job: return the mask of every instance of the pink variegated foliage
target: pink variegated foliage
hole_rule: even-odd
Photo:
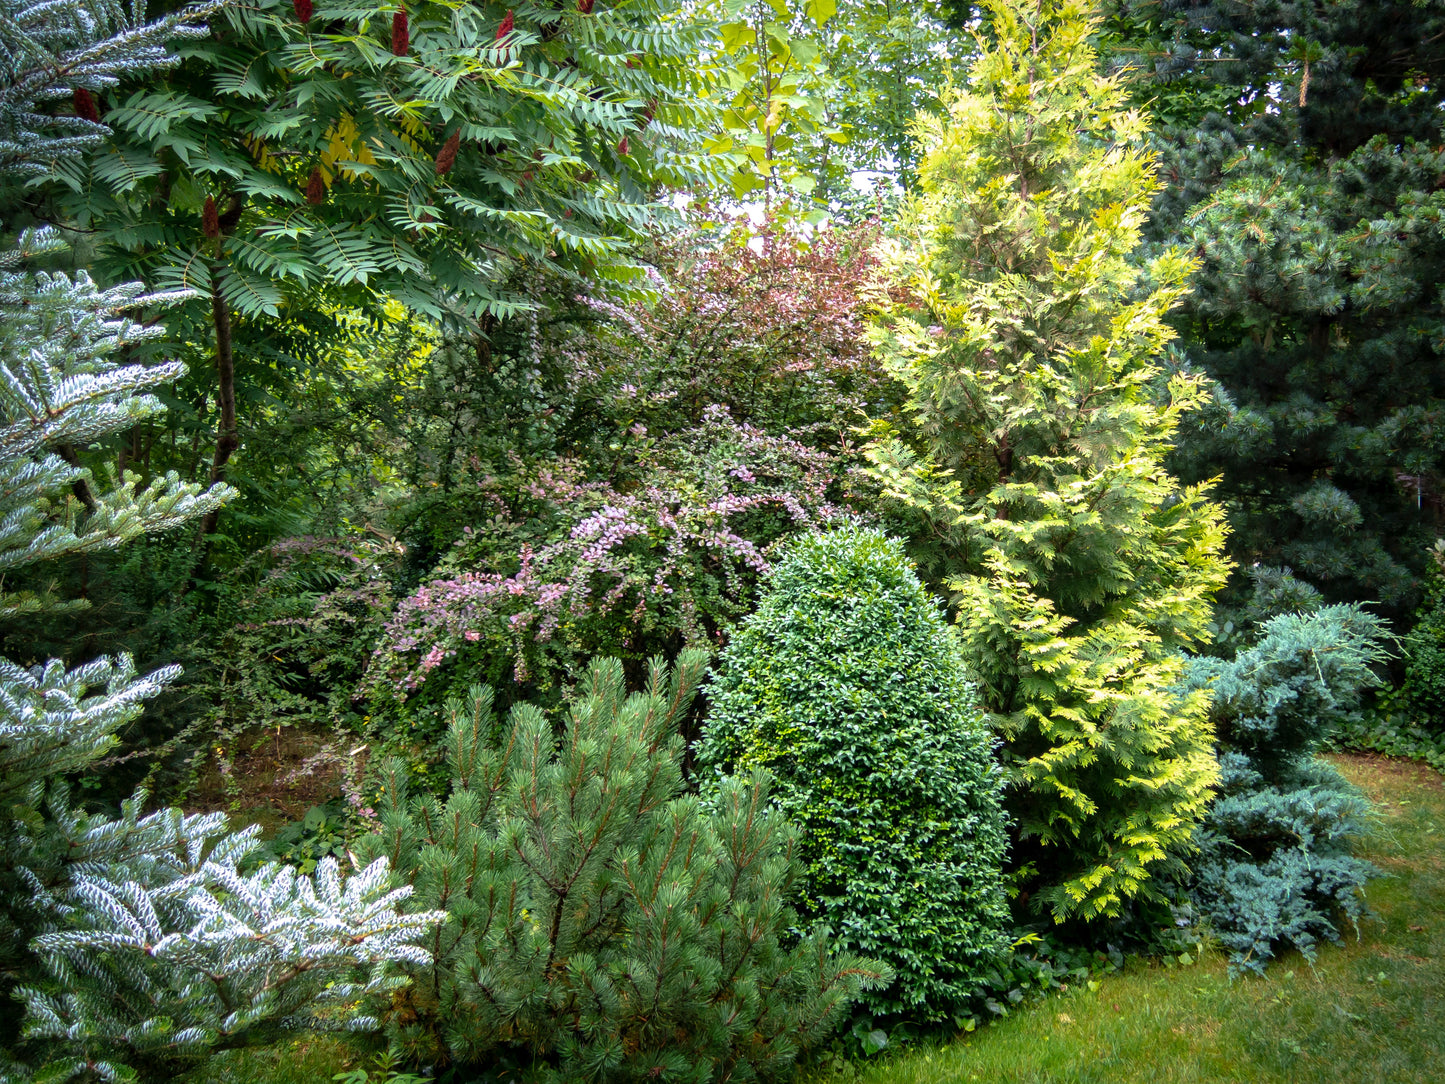
[[[595,412],[583,410],[578,419],[589,425],[598,413],[614,425],[641,423],[653,431],[677,432],[699,423],[709,405],[724,404],[735,418],[773,434],[786,434],[818,448],[838,449],[849,442],[851,428],[900,404],[902,391],[871,357],[863,336],[866,308],[860,292],[871,271],[874,229],[824,231],[807,243],[775,228],[739,230],[719,240],[685,233],[653,254],[661,273],[659,299],[650,306],[617,307],[597,300],[579,299],[596,311],[603,325],[578,358],[579,385],[594,397]]]
[[[544,688],[590,655],[609,654],[635,659],[688,644],[710,644],[747,607],[775,544],[794,532],[835,520],[840,514],[831,492],[839,476],[835,457],[735,421],[720,405],[707,408],[697,429],[651,444],[635,484],[595,480],[578,460],[561,459],[539,465],[516,462],[508,473],[483,472],[473,481],[485,509],[432,579],[399,604],[371,663],[366,683],[373,691],[405,699],[459,661],[458,681],[509,679]]]
[[[420,709],[478,680],[496,686],[499,696],[544,701],[595,655],[635,660],[725,638],[733,621],[751,607],[758,579],[781,540],[835,518],[858,451],[853,428],[899,408],[901,391],[870,359],[861,334],[865,313],[859,290],[869,273],[871,232],[823,233],[807,244],[781,231],[683,234],[655,250],[657,297],[648,305],[582,294],[565,306],[497,327],[488,351],[454,350],[455,371],[438,385],[455,405],[436,410],[436,485],[414,502],[404,536],[414,542],[408,560],[431,571],[395,610],[363,681],[375,709],[411,698]]]

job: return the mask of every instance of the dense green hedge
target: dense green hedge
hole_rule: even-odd
[[[899,544],[877,531],[852,527],[800,539],[771,573],[758,611],[744,623],[723,654],[720,671],[710,685],[710,718],[697,752],[703,769],[745,770],[762,765],[777,775],[775,798],[801,830],[808,906],[832,925],[844,949],[886,961],[899,973],[894,985],[863,998],[871,1011],[938,1018],[967,998],[991,958],[1005,947],[1007,914],[1000,874],[1006,843],[1006,822],[1000,806],[1000,774],[991,757],[991,740],[964,674],[958,647],[936,604],[926,596]]]

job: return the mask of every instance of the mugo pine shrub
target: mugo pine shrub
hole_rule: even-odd
[[[698,753],[702,766],[738,771],[764,767],[776,775],[775,800],[801,829],[808,906],[828,923],[846,949],[879,958],[897,970],[896,983],[863,999],[872,1011],[938,1019],[967,998],[990,961],[1005,948],[1006,907],[1000,881],[1007,831],[1000,803],[1000,774],[956,644],[938,607],[926,596],[900,545],[877,530],[851,527],[799,539],[773,571],[758,610],[743,625],[723,654],[723,668],[710,687],[711,714]]]
[[[887,968],[834,953],[821,931],[784,945],[798,921],[787,899],[798,873],[794,832],[770,804],[763,774],[723,781],[708,804],[683,791],[683,741],[677,730],[705,667],[706,651],[687,650],[672,673],[654,659],[646,689],[627,697],[619,660],[596,661],[579,687],[559,743],[551,723],[534,705],[515,705],[504,724],[495,719],[490,689],[475,686],[466,700],[449,701],[451,795],[408,795],[399,763],[390,764],[381,830],[358,847],[368,857],[388,856],[414,884],[419,905],[451,916],[426,945],[436,962],[417,970],[409,999],[394,1002],[393,1038],[418,1057],[455,1063],[515,1065],[524,1079],[536,1081],[744,1081],[785,1077],[798,1051],[826,1037],[862,987],[889,981]]]
[[[1320,937],[1339,940],[1337,921],[1341,914],[1356,922],[1364,910],[1358,891],[1375,869],[1350,851],[1364,829],[1369,802],[1314,752],[1359,701],[1361,692],[1377,683],[1374,667],[1384,660],[1384,622],[1352,605],[1335,605],[1304,613],[1283,613],[1263,624],[1258,642],[1229,660],[1201,657],[1190,661],[1185,680],[1185,690],[1211,690],[1211,715],[1220,739],[1221,787],[1194,839],[1201,851],[1192,863],[1196,903],[1232,956],[1232,967],[1261,970],[1279,946],[1289,943],[1311,960]]]

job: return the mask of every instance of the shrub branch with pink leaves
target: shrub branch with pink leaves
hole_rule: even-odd
[[[832,499],[839,468],[833,456],[734,420],[725,407],[707,407],[699,427],[659,443],[639,444],[629,483],[588,480],[583,463],[563,458],[537,467],[516,463],[508,474],[485,473],[475,481],[484,509],[431,580],[398,605],[372,661],[365,685],[406,700],[451,663],[462,662],[460,682],[506,677],[544,689],[584,656],[607,653],[637,659],[659,650],[713,642],[747,607],[775,544],[794,532],[834,521],[842,513]]]

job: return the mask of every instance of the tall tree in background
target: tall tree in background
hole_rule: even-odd
[[[951,593],[965,655],[1006,743],[1021,882],[1057,921],[1110,915],[1150,890],[1150,878],[1187,844],[1216,777],[1205,692],[1179,697],[1180,653],[1208,628],[1212,595],[1225,581],[1222,511],[1207,500],[1207,487],[1182,487],[1162,466],[1180,419],[1203,398],[1202,380],[1184,374],[1163,382],[1156,358],[1174,334],[1164,321],[1193,265],[1181,252],[1165,251],[1141,273],[1134,256],[1156,179],[1156,159],[1144,149],[1146,121],[1127,106],[1121,81],[1098,74],[1090,39],[1098,22],[1079,0],[994,0],[968,88],[947,99],[948,117],[922,123],[921,195],[908,207],[895,244],[884,251],[884,309],[874,337],[880,355],[910,389],[915,425],[882,435],[872,454],[875,472],[913,521],[922,554]]]
[[[916,177],[916,155],[910,127],[918,112],[937,112],[955,46],[940,3],[863,2],[852,0],[721,0],[717,7],[721,38],[722,130],[707,144],[712,151],[733,157],[732,189],[737,198],[760,198],[769,207],[784,202],[822,214],[844,210],[877,185],[911,187]]]
[[[1429,537],[1439,528],[1445,491],[1445,452],[1440,423],[1445,402],[1445,311],[1437,285],[1445,275],[1445,238],[1440,230],[1445,171],[1439,136],[1445,93],[1445,5],[1436,0],[1250,4],[1229,0],[1151,4],[1122,0],[1113,7],[1107,48],[1137,66],[1136,97],[1164,104],[1165,187],[1153,209],[1147,233],[1162,244],[1183,241],[1202,264],[1177,320],[1188,365],[1220,381],[1213,404],[1184,424],[1174,465],[1186,480],[1223,475],[1218,493],[1229,509],[1235,554],[1241,563],[1287,564],[1333,599],[1375,599],[1396,615],[1408,611]]]
[[[835,0],[810,0],[798,6],[781,0],[724,0],[718,10],[721,50],[722,128],[706,146],[712,153],[729,155],[735,164],[730,176],[733,195],[739,199],[760,198],[769,217],[800,198],[807,207],[829,174],[827,148],[848,138],[828,112],[827,99],[837,83],[824,59],[821,39],[837,13]]]
[[[913,190],[918,179],[919,148],[911,130],[918,113],[941,114],[941,98],[955,62],[962,67],[973,48],[972,38],[949,31],[944,4],[932,0],[911,3],[900,0],[841,0],[837,32],[826,44],[828,63],[838,83],[838,92],[830,103],[830,116],[841,126],[847,141],[838,147],[833,159],[843,176],[833,182],[832,192],[838,194],[857,176],[860,181],[890,180],[905,190]]]
[[[696,60],[706,27],[687,22],[673,0],[517,5],[440,0],[403,6],[356,0],[295,6],[285,0],[260,0],[224,9],[207,36],[179,46],[180,65],[100,93],[92,104],[114,133],[95,154],[57,166],[63,215],[93,236],[104,275],[193,290],[198,295],[167,318],[195,374],[182,388],[173,422],[204,432],[208,463],[186,452],[169,457],[216,482],[228,477],[245,432],[245,403],[284,393],[289,372],[325,361],[336,340],[336,312],[350,306],[374,313],[389,298],[428,320],[449,323],[485,361],[498,322],[539,304],[517,281],[528,268],[545,267],[560,292],[600,279],[622,289],[645,274],[626,249],[664,210],[657,187],[697,182],[711,168],[690,137],[701,116]],[[148,444],[163,461],[170,438]]]

